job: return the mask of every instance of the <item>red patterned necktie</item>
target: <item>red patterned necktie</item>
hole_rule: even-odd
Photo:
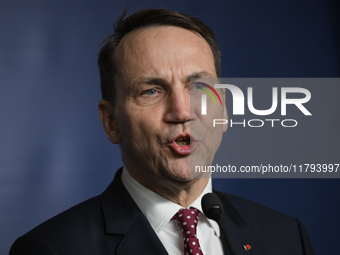
[[[181,229],[184,241],[184,255],[203,255],[202,251],[200,247],[199,242],[196,235],[196,231],[199,215],[200,212],[197,209],[191,208],[187,209],[181,209],[176,213],[172,219],[176,219]]]

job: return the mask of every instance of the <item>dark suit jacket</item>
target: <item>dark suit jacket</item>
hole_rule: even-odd
[[[117,173],[113,181],[101,195],[88,200],[50,219],[16,240],[11,249],[10,255],[28,254],[43,255],[92,255],[121,254],[162,255],[167,253],[148,221],[128,193],[121,181],[121,168]],[[245,254],[274,255],[290,255],[315,254],[310,244],[306,231],[298,220],[244,199],[219,192],[214,192],[220,197],[225,209],[223,221],[237,255]],[[252,248],[247,251],[242,247],[248,243]]]

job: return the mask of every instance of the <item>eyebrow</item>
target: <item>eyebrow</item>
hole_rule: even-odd
[[[167,82],[165,79],[157,77],[148,77],[140,79],[132,83],[135,85],[139,85],[144,83],[147,84],[152,85],[163,84],[167,84]],[[204,78],[211,78],[215,77],[210,73],[205,71],[201,71],[199,72],[195,72],[185,77],[185,78],[186,81],[190,81],[190,79]]]
[[[204,71],[200,71],[202,72],[196,72],[187,76],[186,79],[190,81],[190,79],[205,78],[214,78],[214,77],[211,73]]]

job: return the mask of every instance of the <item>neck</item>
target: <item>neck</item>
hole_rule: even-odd
[[[151,190],[160,195],[182,206],[183,207],[187,207],[195,201],[200,195],[203,191],[207,184],[209,179],[207,178],[198,178],[188,183],[182,184],[184,183],[177,183],[173,185],[162,186]]]
[[[206,176],[185,181],[181,180],[175,180],[171,178],[151,178],[149,175],[148,178],[144,178],[140,175],[128,170],[129,173],[133,179],[146,188],[167,199],[173,202],[178,204],[183,207],[187,207],[195,201],[200,195],[203,191],[207,184],[210,176]]]

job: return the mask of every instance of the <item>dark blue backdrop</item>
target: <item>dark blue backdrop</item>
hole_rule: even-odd
[[[235,0],[221,1],[159,1],[145,0],[142,4],[131,1],[93,1],[14,0],[0,2],[0,181],[0,254],[7,254],[11,244],[15,239],[38,224],[77,203],[102,192],[112,179],[117,168],[122,165],[119,148],[109,143],[102,129],[97,110],[97,104],[100,99],[99,79],[96,63],[99,42],[112,31],[112,23],[130,2],[132,11],[142,8],[161,7],[173,9],[196,16],[212,27],[216,34],[222,49],[222,76],[237,77],[340,77],[339,1],[304,0],[268,1]],[[215,188],[251,199],[301,219],[310,234],[311,240],[318,254],[335,254],[340,236],[339,205],[340,179],[301,179],[287,180],[279,179],[243,180],[219,179],[214,181]],[[327,153],[332,147],[321,148],[309,147],[304,154],[320,149],[320,153]],[[332,117],[338,131],[340,125],[339,114]],[[322,136],[326,131],[321,128],[315,131],[315,136]],[[339,131],[332,146],[339,146]],[[235,157],[237,152],[231,150],[229,157]],[[252,154],[244,156],[251,159]],[[236,137],[242,143],[242,137]]]

